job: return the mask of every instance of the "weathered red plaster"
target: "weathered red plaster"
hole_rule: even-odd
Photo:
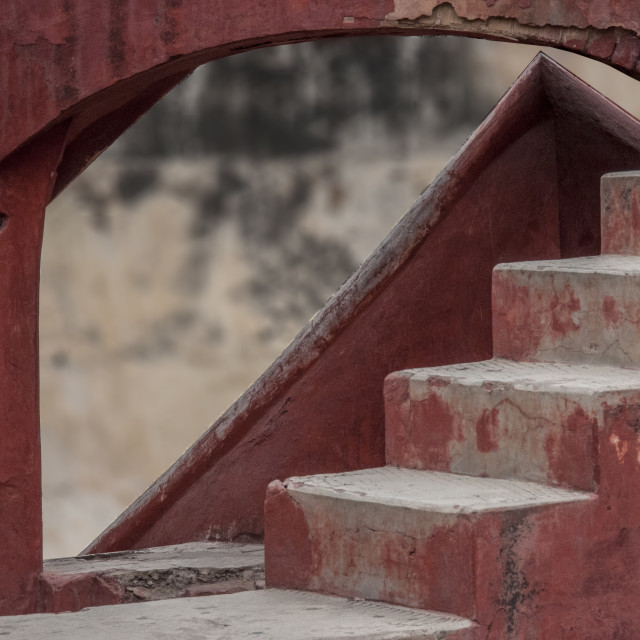
[[[387,464],[410,468],[446,471],[467,475],[522,479],[591,491],[597,486],[597,469],[593,449],[602,420],[598,404],[587,394],[557,390],[543,394],[536,391],[518,389],[517,385],[489,382],[479,386],[456,382],[433,388],[429,377],[425,382],[414,382],[416,398],[409,400],[409,409],[403,406],[403,412],[409,416],[408,422],[388,421],[386,427]],[[386,404],[387,416],[397,415],[399,409],[393,405],[393,397],[389,396]]]
[[[638,406],[622,406],[610,410],[600,442],[599,460],[602,473],[598,499],[592,503],[575,507],[569,515],[550,510],[534,515],[529,520],[530,531],[514,549],[513,564],[521,575],[520,584],[527,584],[531,596],[530,614],[514,616],[512,633],[488,637],[518,638],[537,637],[543,638],[566,637],[584,640],[599,640],[603,638],[633,639],[640,623],[636,605],[640,588],[640,577],[633,569],[640,561],[640,509],[635,488],[640,478],[639,451],[637,426],[640,422]],[[496,602],[500,599],[497,592],[494,597]]]
[[[593,40],[592,40],[587,49],[587,53],[593,57],[605,60],[611,57],[617,44],[617,39],[615,34],[611,32],[596,36]]]
[[[517,360],[597,363],[617,366],[636,367],[640,365],[640,350],[637,338],[640,319],[639,272],[623,256],[598,256],[591,260],[574,262],[565,270],[560,262],[547,267],[538,263],[499,267],[494,274],[494,355]]]
[[[43,4],[33,0],[20,0],[4,19],[0,40],[1,77],[6,98],[0,105],[0,159],[32,137],[41,134],[53,122],[72,117],[75,137],[79,134],[93,153],[78,154],[77,173],[129,125],[124,121],[96,143],[85,132],[108,114],[119,121],[118,108],[147,92],[151,84],[176,79],[203,62],[257,47],[343,35],[398,34],[456,34],[555,46],[572,50],[577,42],[589,42],[587,53],[632,75],[637,74],[635,51],[639,30],[636,12],[629,3],[603,2],[586,4],[578,0],[568,2],[511,0],[489,4],[482,0],[425,0],[421,2],[357,0],[321,3],[296,0],[279,0],[267,4],[254,2],[218,3],[213,10],[207,0],[198,0],[187,4],[153,0],[133,0],[124,4],[116,0],[82,3],[58,0]]]
[[[548,434],[545,440],[545,448],[551,472],[549,479],[552,483],[572,487],[595,490],[598,478],[595,472],[594,448],[598,442],[598,419],[586,412],[581,406],[576,406],[573,412],[566,417],[560,437],[552,433]]]
[[[624,557],[632,563],[640,553],[634,546],[637,534],[630,531],[628,519],[621,529],[619,515],[605,516],[610,505],[594,498],[586,502],[462,515],[430,514],[432,521],[411,510],[372,516],[374,510],[388,509],[374,503],[352,503],[346,509],[333,502],[314,501],[303,506],[307,523],[300,540],[298,530],[285,530],[278,524],[287,520],[288,508],[267,512],[267,532],[273,522],[279,530],[278,539],[268,537],[267,555],[271,541],[282,550],[291,549],[287,562],[295,567],[300,547],[304,579],[294,572],[279,573],[275,562],[271,563],[278,580],[273,583],[267,566],[267,582],[281,587],[298,588],[352,597],[359,597],[454,613],[477,621],[488,638],[496,640],[519,640],[527,638],[556,638],[568,623],[590,640],[606,637],[609,630],[637,625],[637,613],[628,596],[629,610],[613,621],[613,613],[620,604],[608,591],[613,579],[619,580],[626,567]],[[637,593],[636,576],[622,578],[623,584],[612,589],[619,598],[626,587]],[[594,624],[602,615],[607,622],[594,633]],[[307,544],[314,560],[309,568]]]
[[[640,56],[640,41],[636,38],[632,36],[624,36],[617,44],[615,50],[611,58],[611,62],[617,66],[622,66],[628,68],[634,68],[636,62]]]
[[[395,464],[402,458],[404,448],[409,437],[410,421],[410,411],[411,405],[409,387],[410,373],[402,371],[390,374],[384,381],[384,397],[385,431],[396,434],[395,438],[385,438],[385,458],[388,463]]]
[[[589,92],[547,68],[530,74],[545,74],[545,87],[518,89],[477,137],[473,151],[450,166],[448,185],[434,188],[422,209],[431,213],[410,231],[414,238],[404,244],[409,226],[395,237],[402,247],[381,277],[369,274],[365,294],[355,294],[357,277],[330,309],[343,309],[319,340],[301,340],[222,421],[224,433],[211,432],[123,518],[97,546],[115,548],[198,538],[211,531],[230,537],[262,534],[261,502],[266,483],[281,472],[327,470],[374,464],[382,459],[382,402],[366,404],[389,371],[410,366],[484,357],[490,352],[488,271],[499,260],[553,256],[556,252],[586,253],[599,234],[593,232],[594,208],[585,186],[596,171],[626,168],[638,158],[637,136],[628,136],[629,120],[592,97],[580,102],[581,116],[560,102],[568,96]],[[37,375],[35,334],[38,260],[43,207],[147,108],[200,63],[257,47],[342,35],[451,33],[566,47],[586,36],[590,53],[636,77],[635,49],[640,29],[637,10],[627,3],[542,2],[468,0],[408,2],[385,0],[230,2],[211,4],[206,0],[185,3],[156,0],[99,0],[95,2],[19,0],[5,13],[0,34],[0,205],[9,205],[2,289],[5,371],[0,371],[10,447],[2,512],[7,531],[6,558],[0,553],[0,565],[8,577],[5,595],[0,595],[0,612],[20,612],[32,609],[34,576],[39,561]],[[347,390],[333,363],[338,352],[360,382],[357,390]],[[579,131],[568,153],[555,143],[571,130],[558,124],[563,120]],[[252,475],[238,484],[237,460],[241,454]],[[442,272],[466,251],[457,275],[443,279]],[[274,466],[274,452],[281,452],[285,442],[290,452]],[[410,269],[399,268],[416,251],[416,259]],[[367,344],[366,357],[357,353],[354,344]],[[563,193],[570,194],[572,213],[563,203]],[[427,233],[438,220],[445,221],[432,236]],[[526,164],[534,155],[544,167]],[[392,279],[397,292],[386,293]]]
[[[602,309],[603,316],[604,316],[607,328],[615,328],[622,317],[621,312],[617,309],[615,297],[609,296],[605,296],[603,300]]]
[[[551,322],[550,326],[553,332],[560,336],[564,336],[579,329],[579,325],[574,318],[574,314],[581,310],[581,304],[570,285],[566,283],[560,292],[553,291],[553,296],[550,302],[551,314]],[[537,296],[543,297],[542,293],[538,291]]]
[[[38,593],[38,612],[57,612],[78,611],[86,607],[119,604],[125,601],[125,588],[115,580],[111,580],[107,577],[84,573],[75,575],[66,575],[44,574],[41,578]]]
[[[568,340],[581,329],[581,303],[570,283],[559,274],[551,287],[551,275],[547,281],[521,284],[524,279],[518,272],[494,272],[493,285],[493,307],[496,320],[494,324],[494,355],[519,360],[543,360],[551,358],[541,353],[542,349],[546,349],[545,353]],[[609,323],[611,318],[611,304],[602,303],[601,310]]]
[[[453,441],[463,441],[463,436],[459,416],[441,398],[436,392],[431,392],[426,399],[419,402],[413,402],[411,407],[410,434],[407,444],[407,450],[403,458],[415,459],[421,467],[436,470],[448,470],[451,462],[449,448]]]
[[[392,602],[419,608],[453,612],[473,618],[475,613],[473,572],[474,556],[473,539],[475,522],[470,519],[443,516],[442,520],[426,528],[420,525],[420,514],[406,513],[396,531],[361,526],[361,512],[372,507],[367,503],[350,504],[349,511],[333,510],[331,502],[307,504],[299,514],[294,515],[292,527],[288,526],[289,517],[293,514],[291,497],[275,502],[271,491],[267,497],[265,554],[266,558],[265,572],[268,586],[311,590],[324,593]],[[304,518],[304,527],[298,527],[299,518]]]
[[[614,173],[603,176],[601,183],[601,197],[602,217],[601,222],[602,234],[601,243],[603,254],[640,255],[640,172],[629,172],[627,173]]]
[[[478,450],[482,453],[486,453],[498,450],[498,410],[495,406],[492,410],[485,409],[476,423],[476,443]]]
[[[62,124],[0,163],[0,300],[0,411],[0,565],[2,584],[0,591],[0,614],[31,612],[35,610],[37,578],[42,568],[42,529],[38,372],[38,329],[39,265],[45,207],[51,197],[56,169],[68,129]]]
[[[308,526],[303,510],[292,500],[281,482],[273,481],[268,488],[265,503],[265,517],[271,523],[265,538],[265,575],[268,575],[267,586],[276,587],[287,587],[297,589],[305,589],[313,569],[312,562],[313,549]]]
[[[525,359],[537,351],[538,346],[548,326],[546,320],[540,321],[532,317],[532,306],[530,302],[530,297],[541,294],[533,291],[527,286],[518,285],[506,274],[496,270],[492,275],[493,314],[500,322],[500,328],[494,331],[493,341],[494,345],[494,353],[499,356],[505,356],[516,360]]]
[[[545,449],[555,482],[580,486],[585,481],[584,469],[594,469],[591,494],[575,494],[571,503],[477,510],[473,508],[459,516],[442,509],[426,500],[421,509],[395,501],[375,500],[375,490],[345,506],[341,498],[328,500],[325,495],[311,500],[301,495],[308,524],[307,537],[313,547],[314,563],[305,588],[443,610],[474,618],[489,640],[516,640],[568,638],[577,640],[634,639],[640,626],[640,575],[635,569],[640,561],[640,406],[636,384],[623,393],[595,381],[588,388],[579,384],[576,367],[563,368],[557,385],[540,384],[559,364],[519,365],[495,361],[436,370],[436,388],[430,389],[428,371],[409,372],[410,426],[406,433],[411,440],[416,426],[428,426],[432,416],[427,412],[414,423],[414,406],[436,406],[434,424],[444,424],[443,435],[451,435],[452,425],[476,410],[475,429],[485,430],[493,415],[482,405],[495,394],[504,394],[508,383],[494,384],[493,379],[516,380],[516,372],[539,373],[532,387],[515,381],[510,396],[496,404],[496,424],[501,424],[497,409],[510,403],[523,409],[520,418],[511,422],[514,430],[522,429],[532,417],[523,408],[540,417]],[[466,379],[468,388],[452,393],[444,410],[439,394],[461,386]],[[389,393],[388,400],[406,403],[406,393]],[[446,437],[438,445],[450,456],[451,439]],[[425,563],[411,566],[424,547]],[[422,454],[436,458],[429,441]],[[439,384],[446,375],[453,377],[450,385]],[[519,451],[512,442],[511,456],[517,458]],[[478,385],[481,375],[487,375],[487,385]],[[399,374],[388,378],[392,386],[399,378]],[[627,285],[634,289],[637,283],[627,278]],[[586,370],[593,377],[597,366]],[[339,483],[331,488],[339,496]]]

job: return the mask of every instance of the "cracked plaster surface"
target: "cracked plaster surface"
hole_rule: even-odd
[[[482,478],[431,471],[424,471],[392,467],[385,467],[345,473],[320,475],[289,479],[286,490],[301,504],[308,503],[307,496],[318,496],[357,502],[371,503],[376,506],[388,506],[448,514],[460,514],[528,507],[593,499],[591,494],[524,481],[508,479]]]

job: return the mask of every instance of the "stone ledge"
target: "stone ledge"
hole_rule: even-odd
[[[263,640],[339,640],[348,638],[354,640],[479,640],[479,628],[469,620],[443,613],[415,610],[381,603],[290,591],[268,589],[263,591],[204,598],[188,598],[165,602],[152,602],[121,606],[92,608],[74,613],[5,617],[0,619],[0,635],[16,640],[32,640],[36,638],[63,638],[67,640],[130,640],[154,640],[160,638],[224,640],[259,637]]]
[[[264,588],[264,551],[262,545],[237,543],[207,542],[186,544],[122,552],[91,555],[45,561],[40,587],[39,611],[43,613],[73,611],[92,606],[120,604],[205,595],[221,595]]]

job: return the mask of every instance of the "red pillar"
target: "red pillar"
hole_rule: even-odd
[[[49,202],[68,128],[65,124],[53,128],[22,147],[0,163],[0,615],[33,612],[36,607],[36,589],[38,577],[42,569],[42,529],[38,359],[38,314],[40,257],[45,207]]]

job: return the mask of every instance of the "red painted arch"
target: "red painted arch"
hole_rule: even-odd
[[[201,63],[258,47],[330,37],[379,34],[452,34],[557,47],[587,55],[611,65],[634,77],[640,77],[640,4],[636,2],[565,0],[449,0],[273,0],[269,2],[214,0],[101,0],[88,2],[76,0],[23,0],[14,2],[0,23],[0,85],[4,91],[0,104],[0,160],[53,123],[71,119],[57,192],[168,89]],[[99,141],[90,135],[99,130]]]

